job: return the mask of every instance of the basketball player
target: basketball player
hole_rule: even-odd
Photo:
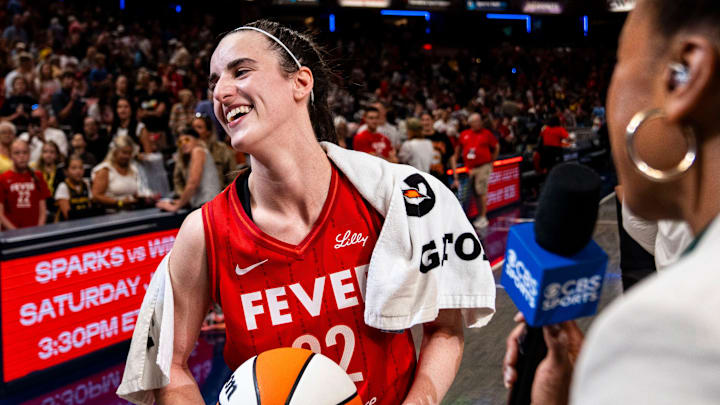
[[[327,104],[328,70],[316,46],[310,38],[271,22],[259,21],[226,34],[212,55],[210,85],[213,92],[215,114],[230,137],[234,149],[250,154],[252,171],[241,173],[228,189],[185,219],[169,259],[169,270],[174,293],[174,351],[169,385],[155,392],[158,404],[202,404],[200,392],[187,364],[211,300],[224,308],[227,340],[224,355],[229,368],[234,369],[251,356],[272,348],[292,346],[309,348],[330,357],[348,372],[366,404],[439,404],[451,384],[458,369],[463,351],[462,319],[459,310],[441,310],[436,320],[424,325],[424,336],[418,364],[410,332],[391,333],[371,328],[364,324],[364,306],[357,274],[368,264],[383,220],[330,161],[317,141],[335,140],[334,128]]]

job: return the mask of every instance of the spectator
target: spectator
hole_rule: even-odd
[[[137,118],[154,132],[159,130],[166,131],[168,120],[167,116],[169,108],[169,100],[167,95],[162,89],[162,80],[158,75],[152,74],[147,85],[147,90],[139,90],[137,94],[139,106],[137,113]]]
[[[84,171],[84,177],[89,178],[90,176],[91,169],[97,164],[97,160],[94,155],[87,151],[87,143],[85,137],[82,133],[76,133],[71,139],[71,150],[70,155],[74,155],[78,156],[82,159],[83,163]]]
[[[41,173],[49,192],[46,207],[49,218],[54,218],[57,210],[54,199],[55,191],[57,187],[64,179],[64,171],[62,165],[63,159],[56,144],[52,141],[46,141],[42,148],[41,158],[30,165],[32,169],[36,170]]]
[[[105,83],[94,88],[94,97],[88,100],[87,116],[91,117],[103,127],[106,128],[110,128],[115,120],[115,105],[111,103],[112,98],[112,89],[108,83]]]
[[[183,70],[189,68],[191,61],[191,56],[189,52],[181,42],[174,38],[173,38],[168,41],[169,46],[172,51],[172,55],[170,60],[170,64],[174,65]]]
[[[169,127],[173,134],[179,133],[180,129],[190,125],[194,116],[195,100],[191,91],[187,89],[183,89],[179,91],[178,96],[179,102],[173,105],[170,112]]]
[[[33,67],[33,58],[31,54],[23,50],[16,55],[15,59],[17,65],[15,69],[8,73],[5,77],[5,97],[10,98],[15,87],[13,83],[16,78],[22,76],[25,80],[26,92],[29,94],[34,96],[37,89],[33,87],[35,83],[35,78],[36,76]]]
[[[562,162],[563,147],[570,145],[567,141],[569,134],[561,125],[557,116],[552,116],[549,121],[547,126],[542,129],[540,136],[540,146],[539,151],[541,158],[541,166],[546,173],[556,164]]]
[[[180,197],[172,201],[161,201],[157,203],[157,207],[167,211],[175,212],[189,204],[192,209],[198,208],[205,203],[213,199],[221,190],[217,171],[212,156],[195,130],[189,127],[185,127],[180,131],[178,139],[178,151],[175,161],[175,171],[174,175],[176,192]]]
[[[5,100],[0,111],[0,119],[13,122],[17,127],[27,127],[29,119],[33,106],[37,104],[37,100],[33,97],[30,94],[25,77],[19,75],[14,78],[12,85],[12,92],[10,97]]]
[[[83,95],[82,86],[77,82],[74,71],[64,71],[61,77],[61,89],[52,96],[52,107],[55,115],[61,127],[66,127],[71,131],[75,132],[80,130],[87,108],[86,104],[82,99]]]
[[[344,148],[348,148],[349,129],[347,121],[344,117],[340,116],[336,116],[334,119],[334,125],[338,140],[338,145]]]
[[[96,162],[98,162],[105,158],[107,154],[109,145],[112,140],[105,129],[100,127],[95,119],[91,117],[85,117],[83,125],[83,133],[86,143],[86,151],[91,154]]]
[[[117,136],[128,136],[136,144],[140,144],[143,139],[147,140],[145,124],[136,120],[134,114],[133,107],[129,100],[124,98],[119,98],[116,103],[115,108],[115,121],[110,132],[114,140]],[[149,145],[144,145],[143,150],[150,149]]]
[[[237,168],[235,152],[223,142],[218,141],[217,137],[213,131],[211,121],[209,117],[197,112],[192,122],[192,128],[199,134],[200,138],[204,143],[212,156],[218,175],[220,187],[224,189],[231,183],[235,176],[234,172]]]
[[[49,126],[47,110],[43,107],[39,106],[32,111],[28,127],[28,131],[20,135],[20,139],[22,139],[29,143],[31,154],[30,159],[34,162],[39,160],[42,152],[42,148],[45,142],[52,141],[58,146],[59,150],[63,157],[67,156],[68,148],[67,138],[63,131]]]
[[[133,95],[129,83],[127,76],[123,75],[118,75],[115,81],[114,93],[111,99],[111,105],[114,106],[116,105],[118,100],[122,98],[128,100],[133,100]]]
[[[41,104],[49,104],[53,95],[61,90],[61,86],[60,81],[53,76],[52,67],[49,62],[45,62],[39,65],[38,73],[35,79],[35,88],[38,94],[38,97]]]
[[[16,127],[10,122],[0,122],[0,174],[12,169],[13,165],[10,155],[10,148],[16,137]]]
[[[453,187],[458,189],[459,183],[457,169],[457,159],[462,156],[465,167],[469,169],[472,187],[478,211],[478,215],[472,224],[479,229],[484,229],[489,225],[486,217],[487,195],[489,178],[492,171],[492,162],[497,158],[499,151],[498,141],[495,137],[483,124],[480,114],[475,113],[468,118],[471,128],[462,132],[451,163],[454,181]]]
[[[447,170],[451,159],[454,153],[454,148],[450,139],[446,133],[436,131],[432,116],[428,112],[424,112],[421,116],[421,126],[422,124],[421,134],[425,139],[429,139],[432,143],[434,150],[433,158],[430,169],[430,173],[447,185],[448,181]]]
[[[88,78],[91,88],[94,88],[99,86],[108,85],[110,82],[110,76],[106,68],[106,61],[107,57],[101,53],[97,53],[93,59],[93,66],[89,73]]]
[[[92,170],[92,189],[93,201],[101,205],[110,213],[135,208],[139,203],[139,180],[137,171],[131,163],[138,152],[138,147],[128,135],[118,135],[112,142],[105,160]]]
[[[222,141],[226,138],[226,134],[220,123],[215,115],[214,110],[212,98],[212,91],[207,90],[207,98],[199,102],[195,108],[195,112],[211,118],[217,138]]]
[[[85,218],[99,214],[92,200],[91,188],[89,182],[84,176],[84,164],[83,157],[79,154],[73,154],[66,160],[65,169],[66,178],[58,186],[54,197],[58,207],[58,214],[56,219],[60,221]]]
[[[12,25],[8,26],[3,32],[3,38],[7,44],[12,45],[17,42],[28,43],[29,41],[29,37],[27,31],[23,27],[23,17],[19,14],[15,14],[12,19]]]
[[[399,162],[408,164],[423,172],[429,172],[435,153],[432,142],[428,139],[424,138],[422,134],[422,125],[419,119],[415,118],[411,118],[407,120],[406,127],[408,136],[408,140],[403,143],[398,154]]]
[[[393,148],[397,149],[406,138],[400,133],[396,127],[387,121],[387,109],[382,102],[375,102],[370,105],[371,108],[378,110],[378,122],[376,131],[380,133],[390,140]],[[358,132],[362,132],[368,129],[367,123],[358,129]]]
[[[46,199],[50,194],[40,172],[33,172],[28,165],[30,154],[29,145],[25,141],[18,139],[11,144],[11,157],[14,168],[0,175],[0,223],[5,230],[44,225],[46,221]]]
[[[380,112],[374,107],[369,107],[365,113],[366,129],[358,133],[353,140],[353,146],[354,150],[365,152],[382,158],[392,162],[397,162],[396,152],[389,139],[382,134],[377,132],[378,128]]]

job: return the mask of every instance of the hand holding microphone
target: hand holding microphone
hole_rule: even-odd
[[[530,396],[532,404],[554,405],[567,404],[569,400],[569,388],[572,374],[584,340],[584,334],[574,321],[567,321],[559,324],[549,325],[542,328],[544,340],[547,345],[547,355],[539,364],[535,373]],[[506,352],[503,362],[503,378],[506,388],[511,389],[517,380],[518,376],[516,365],[518,361],[520,346],[519,342],[523,339],[527,329],[522,313],[518,312],[514,319],[518,323],[506,340]]]
[[[591,239],[597,217],[601,181],[598,175],[587,167],[575,164],[562,164],[555,167],[549,176],[541,195],[535,222],[513,226],[509,231],[504,271],[500,282],[522,314],[524,323],[516,328],[508,338],[504,370],[506,385],[513,384],[508,404],[515,405],[567,403],[570,379],[574,362],[582,341],[582,334],[575,324],[567,321],[595,313],[601,293],[608,256]]]

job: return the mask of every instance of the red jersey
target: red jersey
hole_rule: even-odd
[[[569,136],[568,132],[562,127],[553,127],[547,126],[541,131],[541,136],[543,140],[543,145],[553,147],[562,147],[562,140],[568,138]]]
[[[379,133],[372,133],[366,130],[357,134],[356,134],[353,140],[353,150],[359,151],[378,155],[387,158],[392,150],[392,145],[388,138]]]
[[[498,142],[494,135],[488,129],[482,129],[477,133],[470,128],[460,133],[459,143],[462,147],[463,153],[463,159],[466,167],[470,169],[492,162],[492,151],[497,148]]]
[[[28,169],[23,173],[19,173],[13,170],[10,170],[0,175],[0,201],[3,205],[4,211],[4,215],[18,228],[37,226],[40,218],[39,203],[49,197],[50,193],[41,173],[36,171],[34,178]]]
[[[343,367],[354,382],[363,401],[378,404],[398,404],[404,400],[412,383],[416,361],[415,350],[410,332],[396,333],[384,332],[367,326],[364,321],[364,294],[370,257],[382,225],[382,218],[360,195],[348,180],[333,167],[332,178],[325,205],[312,230],[299,245],[292,245],[278,240],[266,234],[253,223],[244,210],[237,190],[244,187],[236,181],[210,202],[202,207],[209,271],[213,300],[223,307],[227,329],[224,356],[229,367],[234,370],[247,359],[266,350],[281,347],[305,347],[328,357]]]

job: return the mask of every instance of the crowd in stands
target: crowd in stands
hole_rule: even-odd
[[[82,9],[69,1],[40,5],[20,0],[9,0],[0,10],[0,21],[5,23],[0,44],[0,157],[0,220],[3,230],[154,206],[169,211],[199,207],[230,183],[239,169],[246,165],[246,156],[231,149],[227,137],[214,116],[207,84],[209,60],[218,33],[212,15],[201,16],[203,24],[168,23],[152,17],[127,21],[100,5]],[[613,60],[595,52],[567,48],[526,50],[505,44],[473,53],[464,48],[444,55],[378,38],[334,38],[324,38],[338,74],[330,99],[340,144],[397,162],[408,163],[443,180],[449,187],[458,185],[447,171],[473,158],[468,147],[460,154],[463,130],[491,135],[498,143],[496,154],[528,154],[545,143],[552,148],[566,144],[564,128],[583,126],[597,129],[604,124],[603,93]],[[37,213],[28,217],[28,205]]]

